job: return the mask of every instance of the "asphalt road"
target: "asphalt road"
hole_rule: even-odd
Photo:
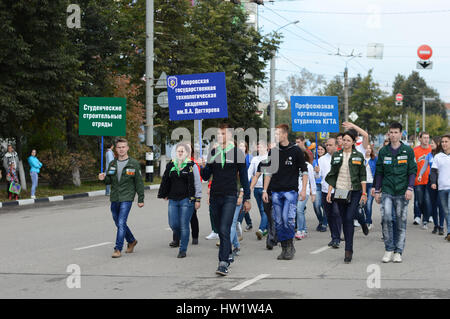
[[[330,239],[329,232],[323,233],[316,232],[317,221],[310,203],[306,215],[309,232],[306,239],[295,242],[296,254],[293,261],[278,261],[279,246],[272,251],[265,250],[265,241],[258,241],[253,230],[244,234],[241,254],[232,265],[228,277],[218,277],[215,273],[218,264],[216,241],[204,239],[211,232],[205,199],[198,214],[200,222],[200,238],[198,246],[189,245],[186,259],[176,259],[178,249],[168,247],[172,234],[168,225],[167,202],[156,199],[156,191],[146,191],[146,200],[144,208],[140,209],[134,204],[127,223],[139,242],[133,254],[124,254],[120,259],[111,259],[116,231],[109,208],[109,197],[86,198],[30,207],[17,207],[0,210],[1,253],[0,258],[0,298],[168,298],[173,299],[196,298],[295,298],[450,298],[450,244],[441,237],[412,224],[413,216],[411,202],[408,220],[406,247],[401,264],[383,264],[384,245],[381,239],[379,206],[374,202],[374,228],[366,238],[359,228],[355,235],[353,260],[351,264],[343,264],[344,248],[331,249],[326,246]],[[259,225],[259,214],[256,209],[256,202],[252,199],[252,217],[255,225]]]

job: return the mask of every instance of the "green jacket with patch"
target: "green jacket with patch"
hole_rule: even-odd
[[[356,191],[362,190],[361,182],[366,182],[366,169],[364,163],[364,155],[352,148],[352,152],[349,158],[349,162],[348,162],[351,179],[352,189]],[[336,188],[336,183],[338,178],[339,172],[343,162],[343,150],[335,152],[332,156],[331,161],[331,168],[325,179],[326,182],[334,188]]]
[[[376,165],[375,181],[377,180],[377,176],[381,175],[382,177],[381,192],[396,196],[403,195],[405,194],[409,184],[409,176],[417,173],[417,166],[413,149],[410,147],[401,143],[400,148],[395,156],[392,154],[390,144],[387,145],[380,149]]]
[[[134,201],[136,192],[138,195],[138,203],[144,203],[144,185],[141,173],[140,165],[138,161],[130,157],[129,158],[128,163],[124,168],[119,182],[117,175],[117,159],[115,159],[111,162],[106,171],[105,184],[107,185],[111,184],[110,202],[117,202]]]

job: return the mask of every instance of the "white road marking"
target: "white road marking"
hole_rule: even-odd
[[[261,274],[250,280],[244,282],[240,284],[239,285],[232,288],[229,290],[236,291],[241,290],[246,287],[254,283],[259,280],[267,277],[271,275],[269,274]]]
[[[73,249],[75,250],[82,250],[96,247],[108,245],[113,243],[111,242],[105,242],[103,243],[97,244],[84,247],[78,248]]]
[[[331,247],[327,246],[325,246],[321,248],[310,253],[311,254],[318,254],[329,249]]]

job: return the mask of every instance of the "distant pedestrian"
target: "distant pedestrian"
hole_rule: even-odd
[[[448,241],[450,241],[450,134],[442,135],[441,142],[438,154],[434,158],[432,168],[431,177],[431,188],[435,190],[438,189],[439,203],[439,209],[441,209],[446,217],[447,227],[447,236],[444,238]]]
[[[6,154],[4,155],[3,162],[3,166],[5,170],[5,171],[7,175],[10,168],[12,162],[14,170],[18,170],[19,166],[19,157],[17,153],[14,149],[12,145],[8,145]],[[10,194],[9,189],[9,183],[7,183],[7,187],[6,191],[7,191],[8,198]]]
[[[114,160],[115,156],[113,151],[114,147],[114,144],[110,143],[111,144],[107,144],[106,159],[106,168],[109,167],[110,163]],[[109,185],[106,185],[106,189],[105,194],[106,196],[110,196],[111,189],[111,185],[107,184]]]
[[[298,191],[299,197],[297,203],[297,231],[295,235],[295,239],[299,240],[303,239],[307,237],[307,230],[305,214],[306,206],[308,200],[310,196],[313,203],[315,202],[316,192],[316,184],[314,176],[314,170],[312,165],[313,159],[309,153],[305,150],[303,150],[307,166],[308,172],[308,180],[305,200],[302,200],[300,195],[301,195],[303,185],[302,184],[302,176],[299,177],[299,186]]]
[[[241,212],[239,214],[237,222],[238,232],[242,237],[242,224],[244,217],[247,225],[244,230],[245,232],[249,231],[253,228],[252,224],[252,220],[250,215],[250,211],[245,213],[241,208]],[[238,145],[239,145],[239,149],[245,154],[245,162],[247,170],[249,170],[253,157],[249,152],[248,144],[244,141],[240,141]]]
[[[99,180],[104,181],[106,185],[111,185],[111,192],[110,196],[112,217],[117,228],[116,242],[112,258],[120,258],[125,238],[128,243],[126,253],[132,253],[137,242],[131,231],[127,225],[127,221],[130,210],[136,194],[138,194],[138,207],[141,208],[144,206],[144,185],[141,172],[140,165],[138,161],[128,156],[128,152],[129,148],[127,139],[119,138],[116,142],[115,147],[119,158],[113,160],[108,167],[106,173],[100,173],[98,176]]]
[[[31,198],[34,199],[36,198],[35,194],[37,186],[38,186],[38,175],[43,165],[38,159],[36,156],[38,152],[34,149],[33,149],[30,156],[28,158],[28,162],[30,166],[30,174],[32,182],[31,194]]]
[[[322,207],[322,187],[321,185],[322,181],[322,177],[318,177],[315,171],[316,183],[316,190],[317,192],[315,200],[313,204],[314,210],[319,223],[317,227],[316,226],[316,231],[322,232],[326,232],[328,224],[327,217]],[[317,159],[314,159],[313,164],[314,170],[319,164],[319,159],[327,153],[326,146],[320,143],[317,148]]]
[[[11,200],[13,199],[18,200],[19,198],[19,193],[15,191],[15,185],[18,184],[20,185],[16,168],[14,162],[9,162],[9,167],[7,171],[7,181],[10,183],[7,183],[8,199]]]

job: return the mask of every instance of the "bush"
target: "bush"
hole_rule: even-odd
[[[72,184],[72,172],[74,168],[78,168],[81,171],[90,171],[93,169],[96,162],[90,153],[86,152],[70,153],[60,150],[47,150],[40,152],[39,157],[43,165],[41,172],[42,177],[49,181],[50,187],[57,188],[68,184]]]

